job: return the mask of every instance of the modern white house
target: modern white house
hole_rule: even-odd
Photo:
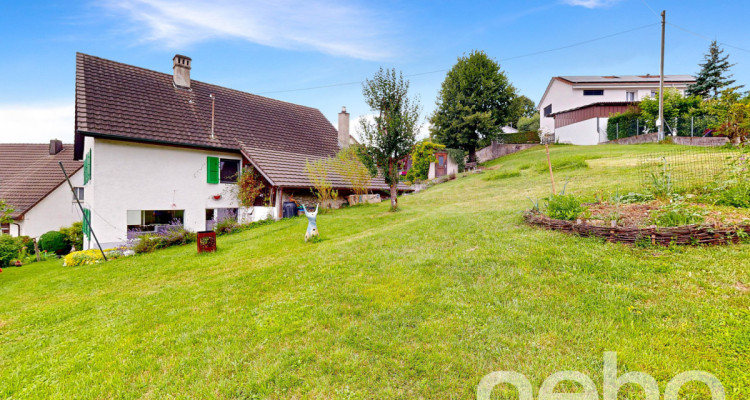
[[[551,79],[538,106],[540,114],[540,128],[543,132],[554,133],[556,142],[583,145],[594,145],[607,141],[606,130],[608,117],[613,113],[625,111],[629,105],[634,104],[645,98],[658,95],[660,75],[611,76],[558,76]],[[664,75],[664,89],[673,88],[683,94],[689,85],[695,83],[695,77],[688,75]]]
[[[104,248],[121,244],[143,232],[159,232],[174,220],[192,231],[209,230],[217,220],[230,217],[245,222],[282,217],[282,205],[291,199],[312,201],[311,185],[304,170],[306,163],[333,156],[344,146],[352,143],[348,132],[349,114],[344,110],[338,115],[341,128],[338,132],[319,110],[201,82],[191,79],[192,59],[177,54],[172,60],[173,74],[162,73],[79,53],[76,69],[75,158],[83,161],[83,186],[85,190],[85,213],[91,217],[91,228]],[[258,174],[265,187],[253,207],[240,207],[236,192],[236,175],[246,166],[251,166]],[[343,198],[352,187],[337,171],[329,171],[328,178]],[[382,179],[374,179],[371,186],[374,191],[388,189]],[[96,246],[85,225],[86,248]]]
[[[53,140],[48,144],[0,144],[0,198],[13,208],[11,223],[0,224],[0,234],[38,238],[46,232],[70,226],[75,222],[81,221],[81,212],[74,200],[74,196],[59,165],[62,161],[78,196],[84,198],[82,163],[73,159],[73,145],[64,145],[60,140]]]

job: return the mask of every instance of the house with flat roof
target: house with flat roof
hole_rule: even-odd
[[[91,168],[83,184],[86,191],[85,210],[91,217],[91,227],[104,247],[123,243],[138,232],[157,232],[175,219],[192,231],[209,230],[214,221],[231,215],[244,222],[281,217],[283,203],[292,197],[296,199],[311,198],[311,184],[304,170],[306,163],[334,156],[342,147],[353,143],[348,131],[349,114],[341,110],[338,132],[319,110],[197,81],[191,78],[192,59],[181,55],[174,56],[171,75],[79,53],[76,60],[75,158]],[[246,166],[253,166],[265,187],[253,207],[240,207],[236,194],[236,175]],[[342,198],[352,189],[340,173],[331,169],[327,177]],[[370,186],[373,191],[388,190],[385,181],[375,178]]]
[[[65,145],[59,140],[53,140],[48,144],[0,144],[0,198],[12,207],[14,211],[10,214],[11,222],[0,225],[0,233],[15,236],[28,236],[36,238],[47,232],[69,226],[81,219],[81,213],[76,203],[72,192],[59,165],[62,162],[79,198],[84,199],[82,162],[73,159],[73,146],[69,144]]]
[[[543,132],[554,133],[556,142],[583,145],[592,145],[607,142],[606,125],[609,115],[626,110],[628,106],[636,103],[645,98],[658,95],[660,75],[639,75],[617,76],[609,76],[558,76],[551,79],[538,106],[540,114],[540,128]],[[664,75],[664,87],[675,89],[683,95],[688,85],[695,83],[695,78],[690,75]]]

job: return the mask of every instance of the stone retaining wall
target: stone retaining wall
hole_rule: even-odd
[[[493,141],[491,145],[477,151],[476,155],[479,162],[485,162],[507,155],[533,147],[539,144],[502,144]]]

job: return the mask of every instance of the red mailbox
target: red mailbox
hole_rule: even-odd
[[[198,253],[209,252],[216,252],[216,232],[212,231],[202,231],[197,233],[197,245]]]

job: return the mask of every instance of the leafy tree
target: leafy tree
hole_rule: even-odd
[[[521,119],[533,118],[534,116],[539,114],[536,108],[536,104],[531,99],[524,95],[513,97],[510,107],[510,118],[509,122],[516,124],[515,126],[520,130],[519,124]]]
[[[669,88],[664,91],[664,118],[667,125],[673,125],[674,118],[679,118],[688,115],[693,115],[700,109],[702,100],[697,96],[684,97],[675,89]],[[644,124],[648,127],[649,131],[656,131],[655,122],[658,118],[659,112],[659,104],[658,95],[651,98],[645,98],[640,102],[639,107],[641,110],[641,117],[644,118]]]
[[[538,131],[540,127],[540,117],[539,113],[535,113],[532,117],[522,117],[519,119],[517,127],[519,131]]]
[[[0,223],[8,223],[12,222],[12,218],[9,216],[13,213],[14,209],[11,205],[7,204],[5,200],[1,199],[0,200]]]
[[[399,182],[399,162],[411,152],[416,140],[416,135],[419,128],[419,104],[408,97],[409,82],[403,78],[403,74],[393,69],[388,70],[381,67],[372,79],[367,79],[363,85],[363,94],[370,109],[377,112],[373,122],[360,118],[360,129],[364,144],[362,155],[369,160],[365,165],[375,165],[384,177],[385,181],[390,187],[391,209],[396,210],[398,206],[397,201],[397,186]]]
[[[346,181],[350,184],[357,195],[361,195],[366,194],[370,186],[372,176],[367,166],[361,160],[359,156],[358,151],[355,147],[350,146],[340,150],[337,154],[335,160],[340,173]]]
[[[476,149],[496,138],[502,125],[512,120],[513,116],[511,104],[515,96],[515,91],[497,62],[493,60],[482,51],[472,51],[469,56],[460,57],[457,62],[447,74],[442,86],[436,103],[437,108],[431,118],[432,128],[432,137],[440,143],[452,148],[458,148],[468,152],[470,161],[476,161]]]
[[[705,63],[700,63],[701,69],[696,78],[696,83],[688,87],[687,94],[693,96],[693,95],[705,98],[716,98],[722,90],[731,88],[738,89],[744,86],[742,85],[731,87],[735,82],[729,72],[730,68],[735,65],[728,62],[729,55],[722,56],[724,50],[720,48],[716,41],[712,41],[708,53],[704,55]]]
[[[445,146],[440,144],[434,143],[428,140],[424,140],[416,145],[411,155],[412,161],[412,165],[407,174],[407,180],[412,181],[425,180],[428,178],[430,163],[435,162],[436,158],[434,154],[437,150],[445,149]]]

